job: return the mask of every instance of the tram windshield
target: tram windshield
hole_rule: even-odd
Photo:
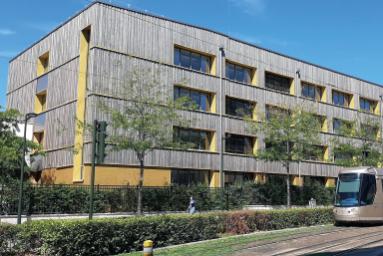
[[[338,178],[337,188],[336,195],[335,206],[351,207],[352,206],[360,206],[372,204],[375,196],[376,190],[376,184],[375,175],[366,174],[350,173],[345,174],[340,174]]]

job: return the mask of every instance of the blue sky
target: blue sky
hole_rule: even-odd
[[[216,30],[255,44],[352,75],[383,85],[383,35],[382,31],[383,23],[382,13],[383,9],[383,1],[377,0],[323,0],[319,1],[293,0],[197,0],[190,1],[171,0],[113,0],[107,2],[148,12]],[[63,0],[59,1],[45,0],[15,0],[11,1],[3,1],[0,13],[0,105],[5,106],[6,102],[6,94],[8,62],[11,58],[86,6],[91,0]]]

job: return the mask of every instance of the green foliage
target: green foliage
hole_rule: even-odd
[[[16,136],[16,131],[18,128],[19,121],[18,121],[21,117],[20,113],[16,110],[2,110],[0,106],[0,181],[5,182],[10,182],[10,180],[18,177],[20,168],[20,163],[22,148],[23,139]],[[37,144],[27,141],[27,147],[31,149],[37,149],[39,148]]]
[[[267,145],[265,148],[257,152],[257,157],[269,161],[282,161],[285,165],[292,161],[299,161],[306,160],[313,155],[318,155],[318,150],[317,145],[320,145],[319,134],[319,129],[320,125],[317,117],[310,113],[298,108],[290,111],[274,110],[264,118],[263,122],[259,123],[250,122],[250,131],[259,132],[264,136],[264,140]]]
[[[17,235],[20,231],[21,229],[19,226],[7,224],[0,224],[0,255],[9,255],[7,256],[17,255],[18,250],[17,249],[14,245],[17,243],[18,239],[17,240]]]
[[[165,90],[166,86],[160,83],[161,72],[159,70],[145,69],[138,69],[137,67],[127,74],[127,79],[121,82],[116,93],[116,97],[120,98],[124,101],[118,106],[110,106],[104,103],[100,104],[100,109],[111,117],[110,125],[113,131],[109,136],[109,142],[113,145],[115,150],[133,150],[137,155],[139,160],[144,157],[146,153],[156,148],[161,148],[168,147],[173,145],[173,131],[172,127],[175,125],[183,125],[187,122],[178,114],[177,110],[185,107],[186,101],[184,98],[174,101],[172,97],[174,95],[169,91]]]
[[[181,143],[173,141],[173,126],[185,126],[186,122],[178,112],[179,109],[185,108],[185,98],[174,101],[171,92],[164,89],[168,87],[160,83],[161,73],[159,69],[154,70],[150,69],[138,69],[136,66],[117,87],[115,97],[121,99],[120,104],[112,106],[104,103],[101,104],[100,109],[111,117],[110,125],[113,131],[109,136],[109,143],[113,146],[115,150],[130,150],[134,152],[140,164],[140,176],[138,184],[137,209],[137,213],[142,213],[142,193],[141,189],[143,185],[145,157],[149,151],[160,148],[179,146]]]
[[[309,159],[314,157],[320,159],[321,150],[317,147],[320,145],[319,131],[320,133],[320,124],[317,117],[301,108],[297,108],[289,111],[274,108],[270,108],[268,112],[260,123],[255,123],[252,121],[248,121],[250,131],[253,133],[257,133],[263,135],[266,146],[258,151],[256,157],[268,161],[279,161],[286,169],[287,176],[286,177],[286,203],[289,208],[291,206],[290,183],[289,177],[290,173],[290,163],[293,161],[300,161]]]
[[[141,250],[143,241],[150,239],[154,241],[156,247],[161,247],[216,238],[223,233],[241,234],[255,231],[279,229],[333,223],[333,216],[331,208],[323,208],[321,209],[303,209],[260,211],[216,212],[192,215],[181,214],[109,219],[99,219],[91,221],[83,220],[59,220],[35,221],[16,227],[11,227],[7,225],[0,225],[0,235],[3,239],[0,250],[7,255],[12,255],[7,252],[16,252],[20,254],[47,255],[114,255],[120,253]],[[12,240],[13,247],[8,246]]]
[[[191,195],[195,200],[198,211],[241,209],[245,205],[255,204],[276,205],[283,205],[286,199],[285,180],[283,176],[274,175],[269,177],[268,183],[262,184],[246,183],[236,186],[229,186],[224,189],[207,187],[202,185],[196,186],[146,187],[142,188],[143,198],[143,211],[148,212],[173,211],[186,211]],[[29,185],[24,187],[23,214],[59,213],[87,213],[89,209],[89,200],[90,190],[88,186],[49,185],[33,186]],[[95,212],[135,212],[137,199],[137,187],[120,186],[112,188],[108,187],[96,186],[94,200]],[[329,189],[325,188],[323,182],[306,177],[303,188],[292,187],[292,201],[294,205],[307,205],[310,198],[315,198],[318,205],[329,205],[333,203],[334,195],[334,188]],[[17,193],[18,185],[15,181],[14,186],[9,185],[0,191],[0,214],[15,214],[17,209]]]
[[[379,123],[374,120],[369,118],[362,120],[359,115],[358,118],[353,122],[342,123],[339,132],[342,135],[351,138],[347,139],[340,137],[334,137],[332,140],[334,162],[338,165],[347,167],[362,166],[379,166],[383,163],[382,152],[382,140],[378,139]]]

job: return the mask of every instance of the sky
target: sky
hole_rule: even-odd
[[[139,10],[215,30],[254,44],[326,67],[351,75],[383,85],[383,0],[322,0],[318,1],[298,0],[195,0],[191,1],[181,0],[108,0],[110,3]],[[0,11],[0,106],[6,106],[6,100],[8,68],[8,61],[20,52],[25,49],[89,4],[92,0],[13,0],[3,1]]]

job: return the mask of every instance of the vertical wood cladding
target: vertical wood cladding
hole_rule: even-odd
[[[300,105],[327,118],[330,133],[333,118],[352,120],[359,116],[363,119],[371,118],[379,121],[379,116],[367,114],[351,109],[333,106],[331,102],[331,90],[336,89],[353,95],[358,108],[358,96],[378,101],[383,91],[382,87],[302,61],[247,44],[215,32],[115,7],[105,4],[96,3],[44,38],[10,62],[8,84],[7,107],[19,109],[23,113],[33,111],[34,92],[36,87],[36,65],[38,56],[49,50],[49,76],[46,125],[46,148],[48,152],[44,163],[46,167],[72,165],[73,151],[60,149],[74,144],[75,116],[77,93],[79,42],[80,31],[91,24],[92,28],[88,68],[86,121],[90,122],[95,118],[108,121],[108,117],[97,108],[97,104],[101,101],[113,106],[120,104],[118,100],[111,97],[118,95],[118,89],[126,79],[127,72],[136,67],[161,69],[161,83],[164,93],[172,93],[173,85],[182,83],[189,87],[210,92],[219,96],[219,81],[218,77],[173,66],[174,44],[216,56],[216,73],[219,74],[219,47],[224,46],[227,60],[255,68],[257,81],[255,85],[246,85],[223,79],[224,94],[228,96],[256,102],[257,111],[264,112],[266,104],[288,108]],[[156,150],[148,155],[147,164],[156,167],[195,168],[213,170],[219,169],[219,155],[215,153],[171,150]],[[255,160],[254,158],[231,154],[225,154],[224,169],[231,171],[280,173],[284,170],[279,163],[269,163]],[[280,93],[265,89],[265,72],[270,72],[293,78],[295,87],[295,96]],[[293,163],[292,174],[312,175],[325,176],[336,176],[338,168],[332,164],[309,162],[304,162],[299,165]],[[218,115],[209,113],[182,111],[182,115],[193,120],[193,127],[215,131],[218,131]],[[327,103],[320,103],[301,98],[300,89],[301,80],[324,87],[327,95]],[[108,152],[106,162],[110,164],[136,165],[137,161],[131,151]],[[224,120],[225,132],[247,134],[245,121],[225,115]],[[85,164],[90,162],[90,145],[85,144]],[[332,134],[321,134],[321,140],[324,145],[328,145]],[[85,141],[90,141],[89,136],[85,136]],[[217,114],[220,105],[217,100]],[[296,75],[299,69],[300,78]],[[61,130],[62,136],[56,133]],[[218,148],[221,142],[217,139]]]

